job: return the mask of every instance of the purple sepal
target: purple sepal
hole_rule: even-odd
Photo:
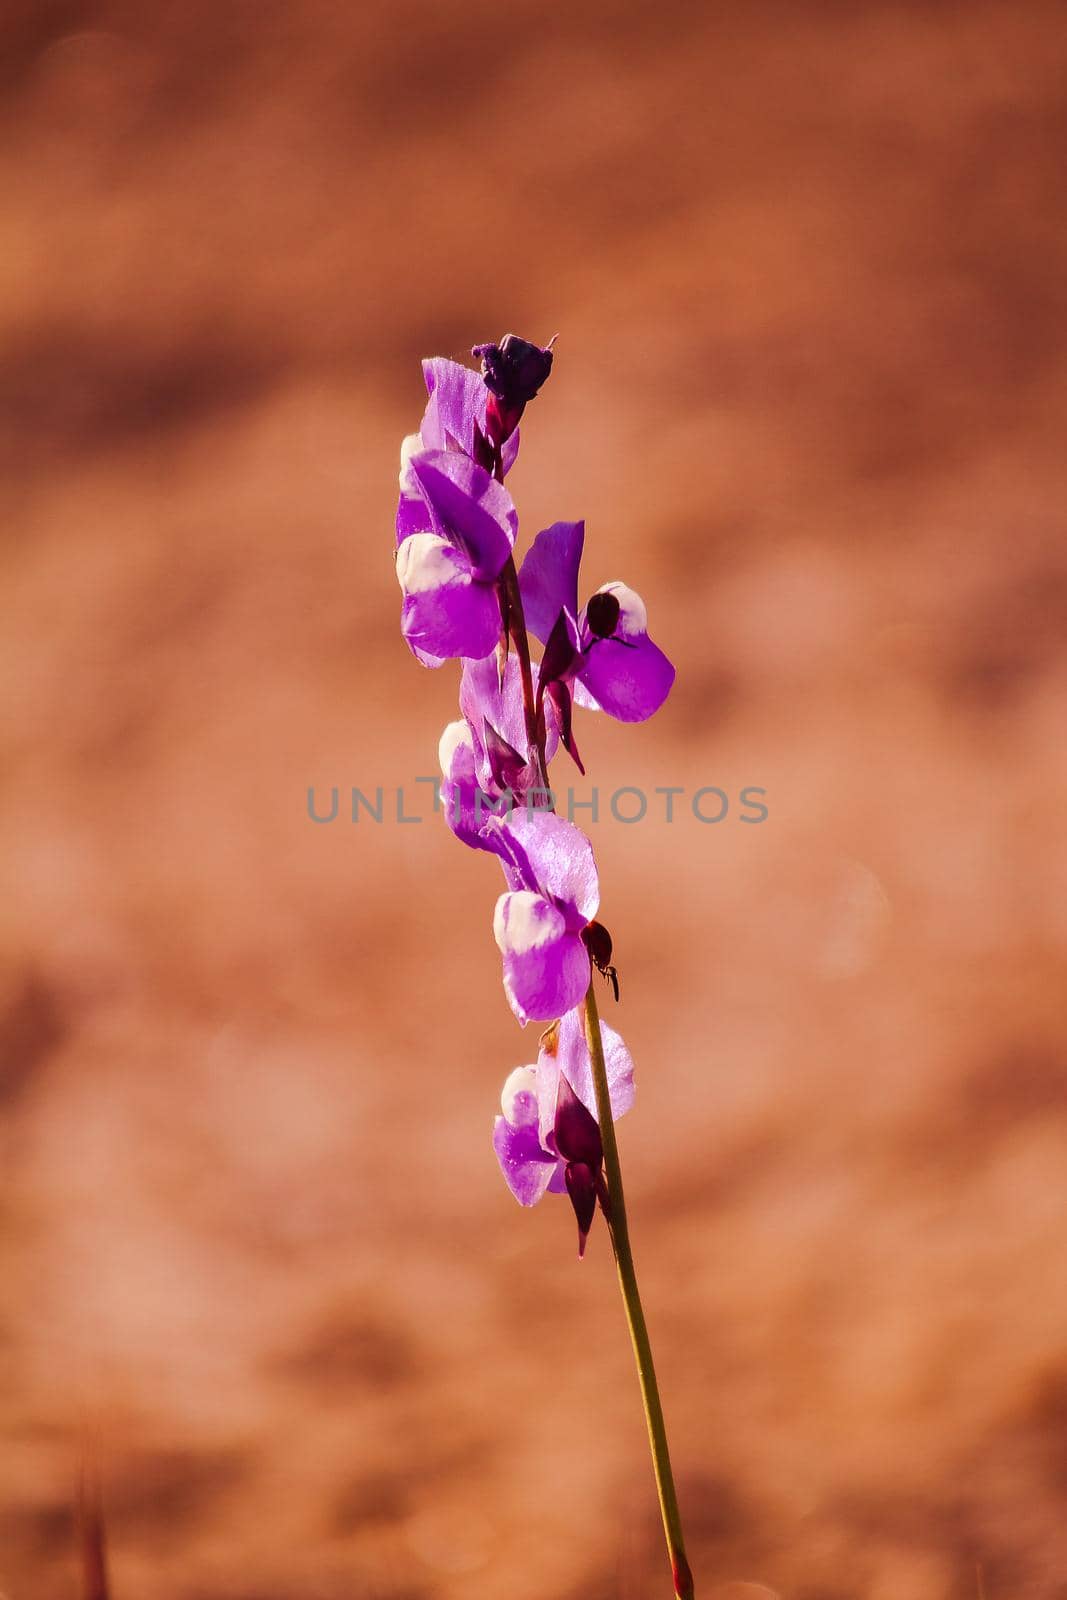
[[[561,608],[549,634],[539,668],[538,681],[546,686],[562,680],[582,663],[576,647],[576,635],[574,625],[565,608]]]
[[[502,737],[485,717],[482,725],[485,750],[495,788],[499,791],[518,791],[527,769],[526,759]]]
[[[573,735],[572,718],[572,696],[567,684],[560,682],[549,683],[546,692],[547,698],[556,708],[560,729],[560,740],[581,774],[585,775],[585,769]]]

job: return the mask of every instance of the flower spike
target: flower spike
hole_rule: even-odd
[[[605,583],[580,608],[578,584],[585,523],[559,521],[538,533],[518,570],[513,555],[519,520],[504,481],[518,453],[518,421],[552,372],[554,338],[544,348],[510,333],[497,343],[475,346],[481,373],[439,357],[423,363],[427,400],[419,428],[402,441],[395,532],[396,572],[402,593],[401,632],[413,654],[426,667],[461,659],[459,717],[447,725],[440,739],[441,800],[447,826],[465,845],[497,856],[506,883],[492,917],[506,998],[520,1024],[543,1023],[536,1061],[515,1067],[505,1080],[491,1142],[506,1185],[520,1205],[531,1208],[547,1194],[566,1194],[577,1220],[579,1257],[583,1257],[598,1207],[603,1213],[618,1270],[640,1382],[669,1557],[678,1600],[693,1600],[693,1583],[684,1548],[660,1402],[630,1246],[615,1123],[634,1104],[634,1065],[620,1036],[599,1019],[594,974],[604,976],[620,996],[611,935],[596,918],[601,894],[592,847],[579,828],[555,814],[548,767],[561,744],[584,774],[573,728],[573,705],[602,710],[624,723],[646,720],[664,703],[674,680],[674,667],[648,634],[645,602],[622,581]],[[540,664],[531,659],[530,633],[544,645]]]

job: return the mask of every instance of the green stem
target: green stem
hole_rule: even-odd
[[[610,1206],[609,1227],[640,1386],[665,1537],[674,1577],[675,1591],[680,1600],[694,1600],[693,1580],[686,1555],[664,1419],[647,1327],[640,1297],[629,1236],[618,1148],[612,1113],[596,997],[592,981],[585,997],[585,1031],[590,1053],[604,1157],[604,1167]]]

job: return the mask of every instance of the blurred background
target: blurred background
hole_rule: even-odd
[[[578,738],[602,798],[621,786],[722,787],[732,809],[714,826],[655,801],[641,825],[591,825],[623,987],[614,1022],[637,1060],[639,1103],[621,1129],[637,1249],[701,1600],[1033,1600],[1067,1596],[1067,1018],[1067,541],[1066,36],[1059,4],[510,4],[8,0],[2,57],[2,728],[0,952],[0,1590],[12,1600],[78,1596],[73,1505],[81,1460],[102,1479],[115,1600],[639,1600],[669,1592],[635,1382],[603,1226],[580,1267],[565,1201],[520,1213],[498,1176],[488,1140],[502,1078],[537,1048],[507,1010],[490,926],[498,869],[462,850],[426,805],[440,727],[455,714],[456,671],[423,672],[401,644],[391,547],[399,440],[422,415],[421,359],[515,332],[559,342],[553,378],[527,414],[513,488],[526,537],[556,517],[587,517],[586,590],[621,577],[642,593],[679,681],[661,715],[637,729],[583,717]],[[385,821],[346,821],[349,788],[385,789]],[[308,820],[308,786],[342,793],[337,823]],[[740,823],[742,786],[765,788],[766,822]],[[423,823],[390,821],[398,784]]]

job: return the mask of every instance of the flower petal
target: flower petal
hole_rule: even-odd
[[[446,358],[430,358],[422,362],[423,373],[429,398],[421,429],[424,446],[429,449],[447,449],[451,441],[469,456],[473,456],[478,432],[485,435],[485,414],[488,393],[480,374],[472,369]]]
[[[462,548],[468,556],[474,576],[485,582],[496,578],[511,554],[517,531],[517,515],[510,495],[486,470],[455,451],[426,451],[411,458],[408,467],[425,501],[437,531]]]
[[[416,533],[433,531],[432,520],[425,501],[420,494],[402,493],[399,498],[395,524],[396,530],[396,542],[398,546],[406,539]]]
[[[508,815],[512,802],[508,793],[496,797],[483,786],[473,736],[469,725],[464,721],[448,725],[442,736],[440,751],[442,774],[440,793],[446,824],[461,841],[470,847],[501,855],[501,843],[498,828],[490,828],[491,821]]]
[[[546,1153],[541,1147],[536,1124],[527,1124],[515,1127],[503,1116],[497,1116],[494,1123],[493,1147],[505,1181],[520,1205],[532,1206],[541,1199],[560,1164],[556,1158]]]
[[[459,707],[480,740],[483,720],[488,719],[508,743],[516,749],[526,750],[526,734],[519,663],[513,654],[509,654],[501,683],[497,660],[493,657],[477,661],[464,661],[459,690]]]
[[[429,397],[421,428],[423,447],[429,449],[457,448],[473,458],[478,459],[478,436],[487,437],[486,412],[489,393],[480,372],[445,358],[423,360],[423,373]],[[504,474],[511,469],[518,452],[519,440],[517,431],[504,443],[501,454]]]
[[[426,665],[426,657],[442,658],[487,656],[495,647],[501,626],[499,602],[494,586],[473,581],[467,557],[437,534],[419,533],[402,542],[397,552],[397,576],[404,596],[401,623],[402,632],[410,647]]]
[[[590,1056],[586,1038],[582,1011],[577,1009],[560,1018],[554,1067],[566,1077],[579,1100],[596,1116],[597,1108]],[[631,1109],[635,1096],[633,1060],[620,1035],[602,1020],[600,1027],[613,1116],[617,1119]]]
[[[665,701],[675,678],[675,669],[667,657],[643,630],[629,632],[626,612],[621,615],[617,637],[593,640],[577,677],[601,709],[622,722],[638,722],[649,718]]]
[[[552,1020],[576,1005],[589,985],[589,956],[578,934],[568,931],[565,916],[539,894],[526,890],[502,894],[497,903],[494,921],[494,935],[503,957],[504,990],[519,1022]]]
[[[522,807],[515,809],[510,818],[498,825],[506,837],[505,848],[524,887],[543,894],[564,911],[570,931],[578,932],[594,916],[599,904],[599,886],[591,844],[579,828],[554,813]]]
[[[584,521],[574,522],[558,522],[537,534],[522,564],[519,581],[527,627],[542,643],[546,642],[561,610],[566,610],[572,619],[577,617],[578,574],[584,543]]]

